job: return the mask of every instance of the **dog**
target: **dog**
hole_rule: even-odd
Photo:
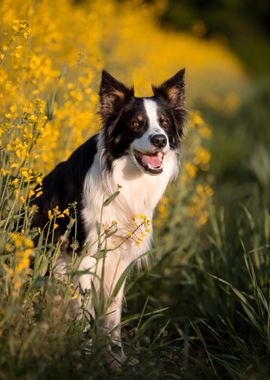
[[[73,152],[67,160],[57,165],[43,180],[43,193],[35,202],[39,209],[33,220],[33,226],[44,228],[48,223],[48,213],[57,206],[61,211],[76,202],[77,225],[69,234],[69,241],[73,242],[75,234],[81,249],[86,249],[79,266],[78,286],[80,290],[78,303],[85,306],[91,315],[95,314],[91,300],[85,301],[84,295],[91,292],[94,286],[97,295],[102,289],[108,305],[104,319],[104,329],[110,337],[112,343],[121,349],[120,362],[125,360],[121,342],[121,310],[125,281],[125,274],[130,265],[140,260],[151,247],[153,213],[169,182],[177,176],[179,168],[180,141],[183,134],[186,113],[185,106],[184,79],[185,69],[182,69],[158,87],[153,86],[153,97],[135,97],[133,87],[129,88],[104,70],[100,86],[100,113],[102,125],[100,132],[88,140]],[[59,226],[55,232],[57,240],[64,236],[68,221],[67,218],[59,219]],[[64,256],[58,260],[58,269],[65,261]],[[97,259],[96,254],[98,250],[104,253],[101,259]],[[119,290],[114,291],[116,284],[120,281]],[[101,236],[105,237],[102,242]]]

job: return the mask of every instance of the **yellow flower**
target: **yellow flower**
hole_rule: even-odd
[[[195,113],[193,117],[193,120],[192,121],[194,125],[198,125],[199,126],[204,124],[204,122],[200,114],[196,113]]]
[[[30,181],[32,179],[32,175],[30,174],[32,174],[32,170],[22,169],[21,172],[22,176],[24,177],[26,181]]]
[[[51,220],[53,219],[52,210],[48,210],[48,219]]]
[[[15,178],[12,182],[12,184],[16,186],[19,182],[19,178]]]
[[[4,176],[8,175],[10,173],[9,170],[2,168],[1,169],[1,174]]]
[[[200,146],[195,149],[195,155],[193,159],[193,160],[194,165],[198,165],[201,170],[208,170],[211,157],[210,153],[207,150]]]
[[[7,252],[11,252],[12,250],[12,248],[10,244],[8,243],[5,244],[5,249]]]
[[[19,233],[12,233],[10,235],[13,242],[13,244],[15,248],[15,258],[14,281],[14,287],[17,293],[21,287],[22,283],[20,276],[23,273],[29,268],[30,262],[30,256],[33,252],[34,243],[31,239]]]
[[[75,284],[71,283],[69,285],[69,290],[71,294],[72,298],[71,296],[71,299],[74,300],[78,298],[78,295],[75,289],[74,290],[74,285]]]
[[[42,177],[40,176],[39,175],[36,179],[36,183],[40,185],[41,187],[42,183]]]
[[[185,171],[186,171],[189,176],[189,177],[194,178],[196,177],[197,171],[197,167],[190,163],[185,163],[184,166]]]

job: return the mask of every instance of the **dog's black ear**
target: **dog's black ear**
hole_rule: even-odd
[[[134,95],[134,88],[127,88],[124,84],[113,77],[107,71],[103,70],[102,72],[102,76],[99,94],[101,103],[100,112],[103,120],[107,120],[108,118],[112,117],[121,110],[125,103],[129,101]]]
[[[172,77],[157,87],[153,86],[153,90],[154,96],[159,98],[167,103],[173,110],[178,123],[180,128],[182,129],[182,127],[186,112],[185,105],[185,83],[184,78],[185,74],[185,70],[184,68],[179,71]]]

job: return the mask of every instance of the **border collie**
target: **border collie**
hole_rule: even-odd
[[[124,354],[122,350],[120,326],[121,320],[121,305],[123,297],[124,280],[116,295],[113,289],[128,267],[150,249],[151,241],[152,215],[169,182],[177,176],[179,165],[179,146],[185,118],[184,93],[184,68],[171,78],[158,87],[153,87],[153,97],[134,97],[134,88],[129,88],[103,70],[100,88],[100,113],[102,121],[102,130],[81,145],[66,161],[59,164],[43,179],[43,195],[36,200],[38,211],[33,220],[33,225],[43,228],[48,222],[48,211],[58,206],[62,211],[72,203],[77,202],[76,239],[86,252],[82,257],[78,270],[83,272],[78,279],[78,288],[80,288],[79,303],[84,305],[90,314],[95,314],[89,297],[86,303],[83,294],[91,293],[93,285],[98,295],[101,288],[101,277],[105,301],[110,299],[104,320],[104,329],[109,335],[113,343],[120,348],[121,355],[120,362],[124,361]],[[59,218],[59,226],[56,231],[58,240],[65,232],[68,220]],[[101,259],[97,260],[95,253],[102,248],[106,255]],[[58,259],[58,270],[63,262],[63,256]],[[69,240],[74,239],[75,230],[70,232]],[[104,207],[104,200],[111,197],[111,201]],[[105,234],[113,226],[115,232]],[[100,238],[102,234],[106,237],[101,244]]]

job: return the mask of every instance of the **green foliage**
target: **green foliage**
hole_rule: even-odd
[[[74,249],[72,269],[66,285],[46,273],[51,273],[50,262],[55,260],[59,246],[53,248],[52,242],[48,240],[44,249],[42,242],[44,235],[40,235],[33,275],[30,281],[25,282],[17,296],[13,299],[2,271],[0,279],[0,380],[31,379],[106,379],[150,379],[250,379],[259,380],[268,379],[270,375],[270,274],[269,146],[270,138],[268,130],[269,111],[268,107],[269,93],[265,87],[258,86],[235,112],[216,110],[201,104],[202,110],[214,128],[214,136],[211,149],[213,173],[215,179],[216,195],[209,207],[210,217],[209,223],[200,230],[196,230],[179,217],[179,203],[169,205],[168,222],[156,232],[151,269],[134,274],[129,278],[126,290],[127,309],[124,304],[123,323],[124,348],[129,358],[136,357],[140,363],[134,367],[126,365],[116,371],[111,370],[104,359],[107,341],[99,332],[106,309],[103,297],[92,291],[97,318],[92,320],[86,312],[83,320],[75,321],[66,317],[74,293],[69,284],[76,272],[76,245]],[[85,319],[91,324],[92,330],[84,333]],[[170,190],[177,200],[178,184]],[[1,257],[2,264],[9,261],[8,253]],[[105,201],[104,207],[116,197],[117,193]],[[122,277],[115,290],[121,287]],[[75,221],[70,217],[70,228]],[[11,241],[2,241],[3,246]],[[27,250],[27,239],[23,244]]]

